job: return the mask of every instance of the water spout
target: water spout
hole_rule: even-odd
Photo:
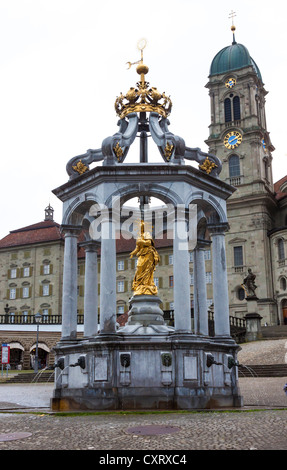
[[[81,356],[77,359],[79,360],[74,364],[70,364],[70,367],[75,367],[79,366],[80,368],[85,369],[86,365],[85,356]]]

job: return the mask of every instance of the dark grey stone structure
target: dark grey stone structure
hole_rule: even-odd
[[[62,338],[55,348],[57,358],[55,386],[52,409],[96,409],[100,410],[133,409],[191,409],[242,406],[242,398],[238,389],[236,363],[238,347],[230,336],[228,295],[224,235],[228,227],[226,215],[226,201],[235,189],[219,179],[221,164],[217,157],[185,146],[184,140],[170,132],[163,104],[159,111],[159,93],[152,88],[154,95],[144,112],[142,100],[139,108],[135,108],[134,98],[129,104],[138,112],[127,112],[120,120],[118,133],[104,140],[101,148],[72,159],[67,166],[69,181],[53,191],[63,202],[63,229],[65,233],[64,287],[62,321]],[[136,296],[132,299],[128,323],[122,328],[116,329],[116,260],[114,207],[120,212],[122,205],[131,198],[139,197],[141,212],[146,199],[153,196],[175,210],[173,255],[175,327],[165,325],[160,307],[160,296]],[[86,253],[86,267],[89,279],[85,290],[85,337],[79,341],[76,334],[77,290],[77,236],[84,228],[88,242]],[[205,269],[202,249],[208,231],[212,242],[215,336],[209,338],[205,283]],[[94,205],[100,209],[101,232],[97,243],[101,243],[100,302],[100,332],[95,333],[97,270],[93,268],[95,264],[94,233],[90,229],[100,216]],[[195,249],[194,275],[195,283],[195,330],[191,330],[189,263],[189,249]],[[140,162],[132,164],[123,163],[136,136],[140,137]],[[148,163],[147,135],[155,141],[163,161],[156,164]],[[191,205],[196,205],[195,237],[189,238],[187,229],[191,222],[187,215]],[[184,163],[186,159],[198,162],[198,169]],[[90,164],[101,160],[104,164],[89,168]],[[146,85],[143,76],[138,89]],[[122,105],[124,96],[118,102]]]

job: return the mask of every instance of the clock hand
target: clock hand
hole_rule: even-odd
[[[234,137],[229,139],[229,143],[232,144],[232,142],[236,141],[237,139],[237,138],[235,135]]]

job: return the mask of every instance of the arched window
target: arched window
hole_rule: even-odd
[[[225,120],[225,122],[231,122],[232,120],[231,106],[231,102],[230,98],[226,98],[224,102]]]
[[[241,287],[239,287],[237,291],[237,296],[240,301],[244,300],[245,298],[245,290]]]
[[[285,277],[281,277],[280,280],[280,289],[284,291],[285,291],[287,286],[286,279]]]
[[[238,155],[231,155],[229,159],[229,174],[230,178],[238,176],[240,176],[240,160]]]
[[[278,241],[278,254],[279,260],[284,260],[285,258],[284,245],[284,241],[281,237]]]
[[[233,99],[233,112],[234,120],[239,120],[241,119],[240,106],[240,98],[237,96],[236,95]]]
[[[229,97],[224,100],[224,104],[225,122],[227,123],[233,121],[240,120],[241,118],[240,105],[240,100],[239,96],[235,96],[232,94],[230,94]]]

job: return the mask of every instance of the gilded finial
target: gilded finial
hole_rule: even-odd
[[[143,51],[145,48],[147,43],[146,39],[142,39],[137,42],[137,47],[141,52],[141,59],[135,62],[127,62],[129,69],[133,65],[138,64],[136,70],[141,77],[140,81],[136,83],[136,88],[132,86],[125,96],[121,93],[116,99],[115,104],[115,110],[117,114],[121,119],[130,113],[139,112],[156,112],[165,118],[170,114],[172,106],[171,99],[164,92],[160,93],[156,87],[150,87],[148,82],[145,81],[145,76],[149,70],[148,66],[143,63]]]
[[[229,15],[229,19],[232,19],[232,23],[231,30],[233,33],[233,44],[235,44],[236,43],[235,38],[235,33],[234,35],[236,28],[234,24],[234,21],[233,20],[236,15],[236,12],[233,11],[233,9]]]

